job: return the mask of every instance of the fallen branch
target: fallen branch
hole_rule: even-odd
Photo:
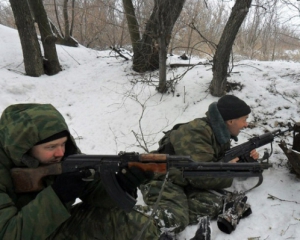
[[[270,194],[268,194],[268,199],[270,199],[275,200],[275,199],[280,201],[291,202],[298,204],[300,204],[299,202],[295,201],[293,201],[281,199]]]
[[[168,65],[170,66],[170,68],[184,67],[187,67],[199,65],[212,65],[209,63],[202,63],[200,62],[196,64],[184,64],[176,63]]]
[[[110,46],[110,50],[111,49],[117,53],[118,53],[121,58],[122,56],[125,60],[129,60],[129,58],[128,58],[122,54],[120,50],[115,48],[116,47]]]

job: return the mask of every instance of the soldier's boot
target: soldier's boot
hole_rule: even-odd
[[[252,212],[250,205],[246,203],[248,197],[243,194],[238,194],[238,195],[232,198],[229,202],[225,203],[223,213],[218,216],[217,221],[218,228],[223,232],[229,234],[236,229],[237,226],[241,218],[243,218],[249,216]]]
[[[194,237],[189,240],[211,240],[211,232],[210,221],[209,217],[201,217],[199,221],[199,226]]]

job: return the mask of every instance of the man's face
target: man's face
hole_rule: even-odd
[[[48,164],[56,163],[61,161],[64,155],[65,151],[65,146],[67,139],[67,137],[63,137],[58,139],[45,143],[34,146],[30,151],[30,155],[35,158],[39,160],[40,163],[45,165]]]
[[[247,115],[239,118],[226,121],[226,124],[231,135],[234,136],[238,136],[238,135],[242,129],[247,127],[248,125],[247,121],[248,117],[248,115]]]

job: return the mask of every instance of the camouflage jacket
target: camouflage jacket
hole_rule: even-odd
[[[207,114],[206,112],[207,117],[194,119],[193,121],[180,125],[177,129],[170,132],[169,139],[165,139],[165,141],[170,141],[174,149],[176,155],[187,155],[197,162],[214,162],[221,161],[221,159],[224,155],[226,150],[230,149],[230,141],[231,137],[226,125],[221,116],[217,108],[216,103],[212,103],[209,107]],[[230,187],[232,183],[232,179],[206,178],[198,177],[196,178],[184,179],[180,176],[180,172],[174,169],[170,173],[170,178],[177,184],[185,186],[190,185],[196,188],[203,189],[218,189]]]
[[[32,167],[35,163],[24,161],[27,152],[38,142],[54,134],[65,130],[69,131],[66,123],[62,115],[50,104],[19,104],[12,105],[5,109],[0,120],[0,239],[20,239],[24,240],[29,239],[45,239],[52,233],[65,221],[70,217],[70,210],[73,202],[64,205],[59,199],[53,190],[50,186],[54,180],[53,176],[45,179],[45,187],[41,192],[27,193],[15,193],[10,173],[10,169],[17,167]],[[87,187],[81,198],[82,201],[102,207],[109,208],[113,206],[100,181],[92,181]],[[66,155],[80,152],[72,136],[66,143]],[[32,158],[37,163],[39,162]]]

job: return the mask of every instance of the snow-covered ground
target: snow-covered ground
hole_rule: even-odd
[[[211,66],[204,64],[197,65],[185,74],[176,86],[175,92],[162,95],[156,92],[157,73],[145,74],[141,76],[131,70],[131,61],[126,61],[109,51],[95,51],[84,47],[72,48],[64,46],[56,46],[63,71],[54,76],[43,76],[36,78],[25,76],[22,53],[17,31],[0,25],[0,113],[9,105],[19,103],[51,103],[63,114],[82,151],[91,154],[116,154],[120,151],[136,151],[144,154],[144,149],[155,150],[158,146],[157,142],[163,135],[162,131],[170,129],[174,124],[189,121],[195,118],[204,116],[209,104],[219,99],[208,94],[208,87],[212,77]],[[292,144],[292,134],[287,136],[277,138],[273,144],[274,152],[269,161],[274,165],[271,169],[265,171],[263,184],[248,193],[248,201],[252,207],[253,214],[241,220],[237,228],[232,234],[226,235],[218,229],[215,221],[212,222],[213,235],[211,239],[222,240],[233,240],[250,239],[255,240],[300,239],[300,180],[288,171],[286,157],[278,146],[278,142],[282,139]],[[278,61],[274,62],[266,62],[244,60],[236,63],[229,81],[242,84],[242,88],[230,92],[245,101],[253,108],[249,120],[254,127],[245,129],[239,136],[239,145],[250,137],[263,134],[265,130],[272,131],[289,122],[299,122],[300,102],[300,63]],[[234,190],[244,190],[256,184],[257,179],[235,179]],[[195,233],[197,226],[190,226],[177,236],[178,240],[190,239]],[[188,68],[179,68],[168,71],[168,80],[184,73]],[[167,58],[169,63],[187,63],[176,56]],[[207,60],[194,58],[190,61],[205,63]],[[270,149],[270,145],[257,149],[262,155],[265,147]],[[136,136],[145,138],[138,142]],[[141,82],[147,80],[148,84]]]

